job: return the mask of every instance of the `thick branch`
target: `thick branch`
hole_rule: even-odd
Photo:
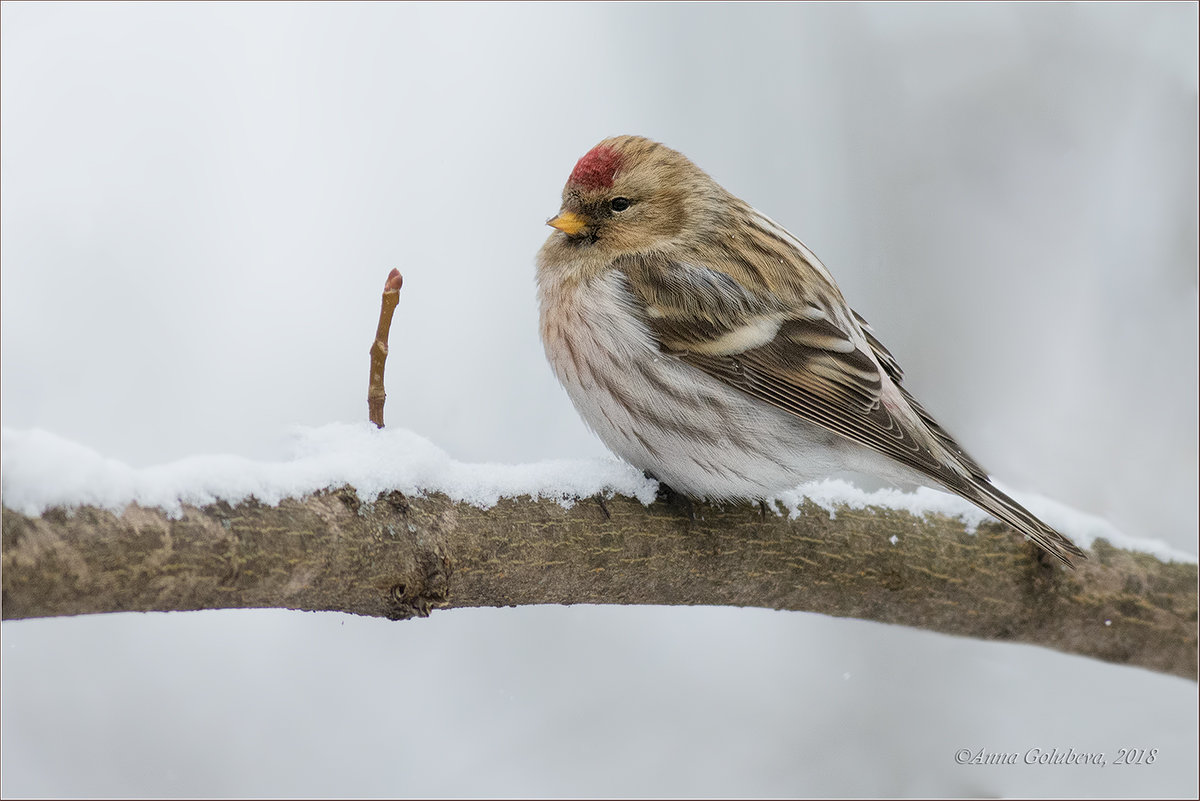
[[[7,619],[120,611],[263,607],[338,611],[396,618],[427,614],[431,608],[564,603],[740,605],[807,611],[893,623],[992,640],[1020,641],[1196,679],[1197,666],[1197,567],[1116,549],[1101,540],[1075,572],[1040,561],[1034,548],[998,524],[985,524],[969,535],[958,520],[878,509],[840,511],[835,518],[810,503],[794,521],[749,505],[699,506],[694,517],[663,501],[647,507],[629,498],[585,499],[568,510],[549,500],[507,499],[487,511],[440,496],[409,497],[393,493],[367,504],[347,487],[270,507],[253,502],[186,509],[181,519],[170,521],[162,511],[131,506],[120,516],[92,508],[52,510],[37,519],[3,510],[3,617]]]

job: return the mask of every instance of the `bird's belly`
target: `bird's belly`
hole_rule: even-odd
[[[543,324],[543,337],[552,367],[584,421],[615,454],[675,489],[692,497],[718,499],[767,497],[805,482],[855,469],[853,451],[864,450],[829,432],[738,391],[674,357],[660,353],[647,332],[635,325],[609,319],[602,325],[590,325],[587,319],[576,319],[563,326]]]
[[[737,391],[715,387],[687,396],[677,391],[670,394],[640,393],[637,379],[623,382],[616,395],[607,388],[568,385],[568,394],[589,426],[614,453],[678,491],[691,496],[715,499],[767,497],[811,479],[826,477],[847,468],[839,456],[842,444],[836,436],[748,398],[732,397]],[[701,384],[714,381],[703,374],[691,379]]]

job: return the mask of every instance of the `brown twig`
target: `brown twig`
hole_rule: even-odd
[[[387,279],[382,296],[380,316],[374,341],[370,349],[371,363],[368,397],[369,419],[380,428],[384,428],[383,413],[386,396],[384,385],[384,373],[388,349],[388,339],[393,313],[398,303],[399,291],[403,282],[402,276],[397,269],[392,269]]]

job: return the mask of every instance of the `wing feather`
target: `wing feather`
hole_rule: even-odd
[[[800,250],[792,247],[786,254],[797,275],[767,285],[756,282],[758,273],[719,261],[699,267],[697,259],[677,261],[660,254],[621,257],[616,265],[625,275],[644,321],[664,352],[753,397],[892,458],[971,500],[1017,528],[1068,565],[1067,554],[1082,555],[1078,548],[993,486],[984,470],[901,385],[903,371],[863,318],[849,309],[822,266],[818,270]],[[778,237],[768,248],[772,257],[780,255]]]

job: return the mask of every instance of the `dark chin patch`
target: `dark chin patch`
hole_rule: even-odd
[[[593,190],[601,188],[612,188],[616,172],[620,169],[622,162],[622,156],[611,148],[601,145],[593,148],[578,161],[570,175],[569,182],[586,190]]]

